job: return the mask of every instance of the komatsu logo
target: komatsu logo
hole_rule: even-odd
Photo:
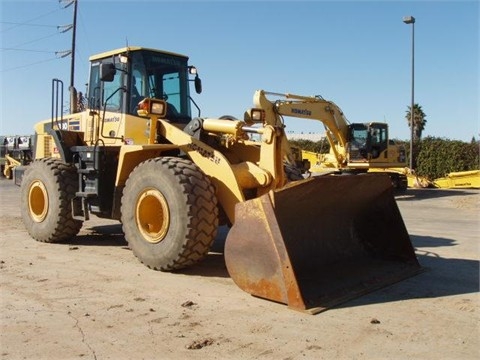
[[[306,109],[302,109],[292,108],[291,111],[293,114],[302,115],[311,116],[312,112]]]
[[[106,118],[105,117],[104,122],[118,122],[120,121],[120,117],[118,116],[114,116]]]

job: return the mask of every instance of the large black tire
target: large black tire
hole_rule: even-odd
[[[293,181],[302,180],[306,178],[302,175],[302,174],[301,170],[292,164],[285,162],[284,163],[284,169],[288,182]]]
[[[38,241],[50,243],[65,241],[77,235],[82,226],[82,221],[73,219],[72,213],[71,202],[78,188],[78,179],[75,167],[64,163],[59,159],[45,158],[31,162],[23,177],[21,187],[21,211],[24,224],[31,237]]]
[[[393,189],[397,192],[404,192],[407,190],[408,186],[408,180],[406,176],[404,175],[399,174],[395,173],[389,173],[390,179],[391,177],[392,185]]]
[[[136,257],[144,264],[150,268],[163,271],[169,271],[181,269],[192,265],[203,259],[207,254],[215,238],[218,226],[218,211],[215,190],[208,177],[193,163],[189,160],[172,157],[163,157],[148,160],[138,165],[129,176],[123,191],[121,210],[121,220],[126,240]]]

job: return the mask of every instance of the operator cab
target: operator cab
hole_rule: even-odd
[[[187,124],[191,119],[191,99],[189,89],[189,82],[194,81],[197,93],[201,93],[201,82],[194,66],[188,66],[188,57],[177,54],[150,49],[135,47],[130,47],[90,57],[91,65],[88,93],[89,109],[127,114],[138,116],[137,111],[138,103],[146,97],[165,100],[168,106],[166,119],[174,123]],[[189,78],[190,73],[196,76],[193,80]]]
[[[386,154],[385,152],[388,147],[388,125],[384,123],[357,123],[349,125],[349,138],[350,162],[356,162],[368,161],[372,159],[376,159],[380,157],[382,153]]]

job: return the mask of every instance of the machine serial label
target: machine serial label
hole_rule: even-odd
[[[204,148],[196,144],[192,143],[190,143],[189,145],[188,143],[188,148],[199,153],[202,156],[208,159],[216,164],[219,164],[221,160],[219,157],[215,156],[214,152]]]
[[[302,115],[311,116],[312,112],[311,111],[306,109],[302,109],[292,108],[291,110],[293,114]]]

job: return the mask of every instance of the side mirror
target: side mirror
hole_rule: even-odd
[[[200,77],[199,79],[197,68],[194,66],[188,66],[188,71],[190,75],[195,75],[194,82],[196,93],[199,94],[202,92],[202,85]]]
[[[200,94],[202,91],[202,84],[201,80],[197,75],[194,80],[195,89],[197,94]]]
[[[116,73],[116,69],[114,64],[112,63],[102,63],[100,69],[100,80],[106,82],[112,82]]]

